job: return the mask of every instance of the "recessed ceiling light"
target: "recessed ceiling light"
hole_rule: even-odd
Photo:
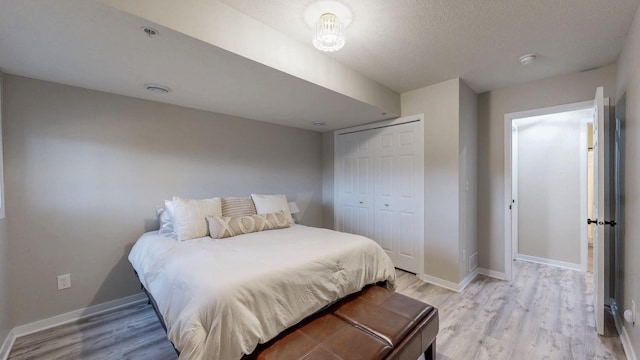
[[[154,37],[160,34],[159,33],[156,29],[146,26],[144,26],[140,29],[142,29],[144,33],[150,37]]]
[[[312,124],[312,125],[317,126],[325,126],[326,124],[326,122],[322,121],[314,121]]]
[[[528,65],[534,62],[537,57],[537,55],[533,53],[529,53],[531,54],[526,54],[521,56],[519,59],[520,63],[523,65]]]
[[[171,91],[172,90],[168,87],[163,85],[152,83],[148,83],[144,85],[147,90],[158,93],[167,93]]]

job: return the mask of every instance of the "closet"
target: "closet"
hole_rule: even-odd
[[[335,131],[335,218],[336,230],[363,235],[376,241],[389,255],[397,268],[416,273],[422,273],[424,234],[424,122],[423,115],[401,118],[391,121]]]

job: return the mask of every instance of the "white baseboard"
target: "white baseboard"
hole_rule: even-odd
[[[631,340],[629,335],[624,326],[623,320],[620,318],[618,309],[614,300],[611,305],[612,309],[615,326],[619,335],[625,353],[628,360],[638,360]]]
[[[499,280],[508,281],[506,274],[504,272],[500,272],[493,270],[482,268],[478,268],[480,276],[481,275],[482,275],[497,279]]]
[[[476,267],[459,283],[459,287],[460,291],[464,290],[478,275],[480,270]]]
[[[133,305],[147,300],[146,294],[142,293],[134,295],[83,308],[49,318],[18,326],[11,330],[0,351],[0,360],[6,360],[13,344],[16,338],[82,319],[87,317],[96,315],[121,308],[127,306]]]
[[[418,278],[424,281],[444,288],[450,290],[457,292],[461,292],[467,285],[473,281],[478,274],[478,268],[476,268],[459,283],[452,282],[433,276],[426,274],[419,274]]]
[[[14,330],[12,329],[9,333],[7,337],[4,342],[0,348],[0,360],[6,360],[8,357],[10,353],[12,347],[16,338]]]
[[[525,261],[542,264],[554,266],[568,269],[572,270],[581,271],[581,265],[572,263],[555,260],[543,258],[528,255],[520,254],[516,254],[516,260]]]

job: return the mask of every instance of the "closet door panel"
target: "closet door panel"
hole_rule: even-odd
[[[336,217],[340,225],[335,227],[343,231],[359,234],[373,239],[388,253],[396,267],[420,274],[423,240],[424,222],[422,218],[424,202],[423,195],[424,186],[423,177],[423,120],[414,121],[371,129],[357,129],[350,133],[346,132],[336,135],[336,166],[339,174],[336,183],[340,185],[336,192],[338,197],[336,202],[338,213]]]
[[[338,170],[340,175],[336,182],[338,198],[336,203],[337,217],[336,229],[345,232],[353,232],[353,214],[355,190],[355,185],[356,159],[354,155],[355,146],[352,139],[349,135],[337,138],[336,151],[339,155],[336,159]]]
[[[399,258],[398,263],[408,262],[411,263],[417,251],[415,244],[416,232],[415,227],[416,221],[414,212],[398,211],[397,222],[399,231],[398,238],[397,254]]]
[[[377,215],[375,220],[376,228],[375,239],[381,246],[390,256],[395,264],[394,237],[394,216],[393,212],[385,209],[379,209],[376,214]]]
[[[353,204],[358,208],[357,228],[353,233],[372,238],[374,232],[373,225],[374,212],[373,205],[373,162],[374,160],[371,151],[373,142],[366,132],[355,133],[357,140],[358,171],[357,186],[357,194]]]
[[[371,237],[373,233],[373,214],[372,201],[373,191],[373,159],[370,152],[371,142],[365,134],[359,133],[353,133],[338,136],[337,145],[338,158],[343,165],[339,170],[341,174],[338,181],[338,223],[336,229],[342,231]]]

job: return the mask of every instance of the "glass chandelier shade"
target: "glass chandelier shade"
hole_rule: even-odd
[[[313,40],[313,45],[319,50],[327,52],[333,52],[342,48],[345,44],[344,28],[342,24],[335,14],[330,13],[322,14],[316,24]]]

